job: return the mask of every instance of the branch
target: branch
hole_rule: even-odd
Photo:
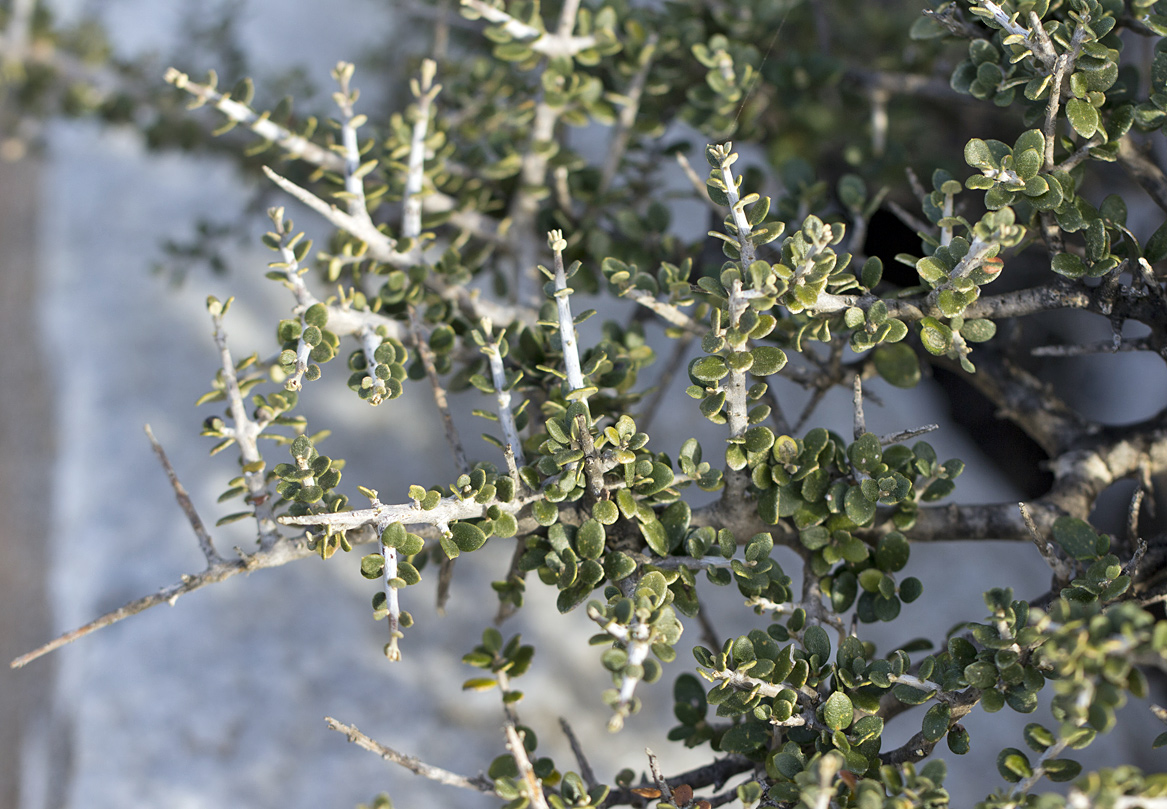
[[[246,126],[262,138],[279,146],[294,159],[301,159],[313,164],[339,173],[344,171],[345,163],[344,158],[272,121],[265,115],[257,114],[247,105],[231,99],[229,95],[220,93],[212,86],[192,81],[188,75],[172,67],[164,73],[164,80],[178,89],[186,91],[195,97],[194,108],[209,103],[231,120]]]
[[[404,215],[402,229],[403,237],[416,240],[421,235],[422,205],[422,194],[424,182],[424,163],[426,155],[426,140],[432,103],[441,89],[441,85],[433,85],[437,65],[433,60],[425,59],[422,64],[420,81],[414,83],[413,90],[418,103],[415,121],[412,128],[408,168],[403,201]]]
[[[648,292],[631,286],[619,294],[650,310],[667,322],[682,329],[691,334],[702,334],[707,330],[704,325],[695,320],[685,313],[677,306],[658,299]]]
[[[548,234],[550,247],[554,252],[554,272],[553,277],[558,318],[558,326],[562,347],[569,392],[585,390],[586,384],[582,374],[574,324],[570,304],[571,289],[567,287],[567,279],[563,261],[562,252],[567,246],[560,230],[553,230]],[[582,399],[586,402],[586,394]]]
[[[560,717],[559,722],[561,729],[567,738],[577,762],[581,776],[589,790],[599,785],[594,772],[571,726],[565,718]]]
[[[410,254],[398,252],[396,248],[397,242],[382,232],[369,220],[355,217],[324,201],[314,194],[278,174],[269,167],[264,166],[263,170],[266,176],[283,190],[325,218],[334,226],[362,241],[368,246],[369,254],[377,261],[399,267],[408,267],[411,262]]]
[[[611,135],[606,154],[597,195],[602,197],[608,190],[626,151],[628,140],[638,112],[641,98],[659,41],[659,34],[653,30],[649,35],[638,57],[638,68],[629,85],[627,94],[622,97],[623,105]]]
[[[173,605],[179,597],[208,585],[218,583],[241,573],[249,573],[255,570],[276,567],[316,554],[308,546],[307,534],[295,537],[282,537],[273,544],[250,555],[241,554],[239,559],[219,562],[194,575],[184,575],[180,581],[155,593],[132,601],[74,630],[65,633],[48,643],[10,662],[10,668],[21,668],[36,659],[98,630],[163,603]],[[349,537],[354,545],[373,541],[372,530],[355,538]]]
[[[527,43],[532,50],[550,57],[570,57],[597,44],[595,36],[576,37],[569,34],[574,27],[575,10],[578,6],[578,1],[565,3],[558,32],[554,34],[548,33],[541,29],[523,22],[481,0],[462,0],[462,5],[491,22],[502,27],[506,32],[516,39],[533,41]],[[572,24],[565,27],[564,20],[570,20]],[[569,16],[567,11],[569,7],[574,8]]]
[[[487,356],[491,370],[491,376],[498,407],[498,416],[503,432],[504,449],[509,473],[517,483],[521,483],[517,467],[526,465],[519,433],[511,407],[512,394],[506,378],[505,368],[503,364],[501,347],[505,337],[505,330],[500,332],[494,342],[486,342],[486,338],[491,338],[491,322],[485,321],[482,329],[484,340],[481,350]]]
[[[174,490],[176,498],[197,536],[200,548],[203,553],[209,568],[224,561],[215,548],[211,537],[207,531],[192,502],[188,493],[179,480],[164,450],[155,437],[149,424],[145,424],[144,429],[154,451],[163,467]]]
[[[340,62],[332,72],[333,78],[338,82],[340,89],[333,97],[341,111],[342,117],[340,126],[343,155],[343,175],[346,201],[349,214],[359,220],[365,220],[368,225],[372,225],[365,198],[361,168],[360,152],[356,130],[365,121],[365,116],[355,116],[354,105],[359,95],[359,90],[350,90],[349,85],[355,68],[352,63]],[[368,168],[375,167],[375,160]]]
[[[1167,178],[1161,168],[1138,148],[1128,134],[1119,140],[1118,161],[1126,171],[1147,193],[1162,210],[1167,211]]]
[[[268,422],[258,423],[250,418],[237,377],[235,365],[230,352],[222,322],[231,302],[222,303],[211,297],[206,304],[215,327],[214,340],[219,350],[222,377],[233,426],[222,430],[239,445],[244,483],[248,490],[248,501],[254,508],[257,525],[258,539],[261,550],[274,546],[281,538],[274,516],[274,503],[276,499],[269,490],[265,472],[265,465],[256,441]]]
[[[504,726],[507,742],[507,747],[511,754],[524,786],[523,792],[532,806],[536,809],[548,809],[541,781],[536,774],[527,754],[522,737],[516,728],[515,723],[508,719]]]
[[[386,761],[397,764],[418,775],[442,784],[489,794],[495,794],[493,783],[489,778],[483,775],[472,777],[463,776],[445,769],[421,762],[418,758],[404,755],[372,739],[351,725],[346,725],[331,717],[326,717],[325,721],[329,729],[343,733],[349,741],[360,747],[376,754]]]
[[[337,532],[350,531],[377,524],[399,522],[404,526],[423,525],[442,526],[454,521],[483,518],[490,507],[497,506],[504,512],[516,514],[532,501],[542,498],[542,494],[517,495],[511,502],[493,501],[478,503],[472,497],[464,500],[454,496],[442,498],[433,509],[424,509],[416,502],[405,504],[380,504],[367,509],[333,513],[308,514],[300,516],[280,516],[279,522],[286,525],[309,526],[326,526]]]
[[[694,790],[710,786],[719,790],[730,778],[755,768],[755,763],[741,755],[732,754],[711,763],[665,779],[667,784],[673,788],[683,785],[690,785]],[[605,805],[611,806],[635,804],[643,805],[644,797],[632,792],[632,788],[624,788],[610,793]]]

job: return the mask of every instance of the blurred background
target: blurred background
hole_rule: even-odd
[[[0,149],[0,608],[0,652],[9,660],[58,634],[202,568],[203,556],[142,431],[150,423],[207,524],[233,509],[215,502],[236,470],[231,451],[210,459],[199,426],[216,408],[193,408],[218,368],[204,299],[237,296],[225,325],[236,358],[275,351],[274,326],[292,305],[282,286],[262,278],[271,254],[258,243],[265,226],[254,180],[242,177],[228,158],[153,150],[135,128],[55,118]],[[493,806],[498,801],[434,785],[355,747],[323,725],[328,714],[397,749],[464,774],[477,774],[503,749],[497,694],[463,694],[459,684],[475,672],[456,661],[474,646],[496,606],[489,582],[504,576],[511,549],[490,546],[458,563],[453,597],[443,618],[433,615],[434,575],[405,595],[417,623],[403,641],[404,662],[390,666],[380,653],[386,628],[369,614],[373,588],[358,574],[359,551],[323,562],[316,558],[230,580],[115,625],[15,672],[4,668],[0,697],[0,807],[18,809],[164,807],[351,807],[387,790],[399,808]],[[392,5],[374,0],[195,2],[57,0],[47,5],[60,20],[100,20],[118,57],[150,59],[155,83],[169,64],[191,73],[217,66],[229,87],[245,53],[249,76],[300,91],[330,92],[329,70],[341,59],[357,61],[358,111],[398,103],[400,87],[361,83],[361,61],[379,62],[415,35]],[[601,780],[623,767],[645,769],[644,747],[651,744],[669,775],[705,762],[705,752],[680,749],[663,740],[671,721],[671,680],[692,663],[684,654],[657,686],[643,689],[645,708],[619,736],[606,734],[600,691],[610,685],[582,609],[560,620],[553,599],[532,580],[528,606],[502,630],[521,633],[538,648],[519,713],[563,769],[577,769],[556,718],[569,716]],[[401,500],[409,484],[431,485],[452,479],[453,465],[432,408],[421,390],[372,409],[341,386],[318,383],[300,397],[311,427],[335,429],[323,451],[348,461],[344,485],[356,503],[358,482]],[[1046,591],[1050,576],[1033,547],[988,542],[984,553],[945,545],[915,548],[908,573],[924,580],[925,593],[894,626],[873,628],[880,645],[943,634],[957,619],[980,615],[984,587],[1009,584],[1022,598]],[[961,457],[968,466],[955,495],[959,502],[1016,501],[1023,492],[969,436],[984,427],[953,422],[951,404],[937,380],[927,378],[915,392],[871,384],[884,406],[867,405],[868,428],[880,434],[938,421],[942,428],[928,438],[942,458]],[[1167,390],[1161,361],[1127,354],[1104,358],[1106,383],[1080,391],[1076,404],[1113,422],[1135,421],[1159,410]],[[1025,716],[976,713],[967,722],[975,748],[964,761],[949,756],[953,805],[968,806],[999,783],[992,757],[1002,745],[1020,745]],[[1147,743],[1154,731],[1145,705],[1130,705],[1116,735],[1092,749],[1092,765],[1130,761],[1155,769]],[[673,407],[653,432],[659,448],[674,453],[699,420],[677,382]],[[816,421],[844,433],[851,428],[850,394],[838,391],[827,398]],[[713,626],[740,634],[741,601],[734,590],[714,602]],[[214,531],[220,552],[252,547],[248,528],[244,523]],[[194,223],[220,221],[238,211],[238,231],[211,240]],[[318,239],[327,233],[310,213],[288,202],[289,214]],[[465,437],[485,429],[468,416],[480,400],[458,404]],[[888,745],[907,739],[917,726],[910,720],[889,725]],[[1111,517],[1122,512],[1128,492],[1115,492]],[[471,456],[491,457],[488,445],[472,441]],[[779,561],[797,576],[797,559],[788,554]]]

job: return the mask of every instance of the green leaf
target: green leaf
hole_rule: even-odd
[[[1070,98],[1066,105],[1067,116],[1074,130],[1082,137],[1087,139],[1093,136],[1102,123],[1097,109],[1086,100],[1075,98]]]
[[[823,706],[823,722],[832,730],[842,730],[850,726],[854,718],[854,708],[852,702],[844,693],[837,691],[830,695]]]
[[[724,359],[719,356],[706,356],[695,359],[690,365],[689,370],[690,377],[696,382],[701,383],[716,382],[728,374],[729,370]]]
[[[1055,521],[1052,531],[1054,539],[1065,552],[1073,558],[1081,560],[1091,560],[1097,558],[1098,535],[1089,523],[1077,518],[1062,516]]]
[[[879,539],[875,554],[875,563],[879,570],[890,573],[899,571],[906,565],[910,555],[910,546],[906,538],[898,532],[892,532]]]
[[[951,708],[949,704],[944,702],[938,702],[927,711],[923,720],[922,732],[925,739],[932,742],[937,742],[947,734],[951,716]]]
[[[1054,782],[1063,782],[1072,780],[1077,777],[1082,772],[1082,767],[1079,762],[1069,759],[1050,759],[1043,762],[1047,777]]]
[[[654,519],[650,521],[640,524],[640,530],[648,545],[658,556],[663,557],[668,556],[669,552],[669,545],[666,530],[659,520]]]
[[[753,362],[750,372],[755,377],[764,377],[778,372],[784,367],[787,361],[787,356],[781,349],[773,346],[759,346],[751,350]]]
[[[994,157],[986,141],[975,137],[967,143],[964,152],[965,161],[968,165],[982,170],[999,168],[999,163],[994,161]]]
[[[1167,220],[1147,239],[1144,245],[1143,252],[1143,256],[1148,262],[1153,264],[1167,258]]]
[[[461,552],[472,552],[482,547],[485,543],[487,538],[485,533],[476,525],[466,522],[460,522],[450,525],[451,539]]]
[[[870,473],[882,462],[882,449],[878,439],[873,433],[864,433],[849,446],[847,451],[849,459],[853,467],[861,471]]]
[[[578,529],[576,537],[576,544],[580,557],[584,559],[597,559],[603,554],[606,534],[603,524],[594,518],[583,522]]]
[[[997,757],[997,768],[1001,776],[1010,783],[1016,783],[1032,775],[1032,769],[1027,756],[1021,751],[1015,748],[1005,748]]]
[[[769,740],[771,732],[767,725],[759,722],[745,722],[727,729],[721,740],[721,749],[726,752],[748,755],[760,750]]]
[[[914,388],[921,378],[918,359],[915,352],[909,345],[902,343],[895,343],[890,345],[880,345],[873,351],[873,360],[876,371],[887,382],[897,387],[904,388]]]
[[[819,657],[820,662],[825,662],[829,660],[831,655],[831,646],[829,636],[823,628],[815,623],[805,629],[803,637],[803,645],[808,655]]]
[[[867,524],[874,516],[876,512],[876,503],[864,497],[861,486],[852,486],[848,490],[844,500],[844,507],[848,518],[857,525],[861,526]]]

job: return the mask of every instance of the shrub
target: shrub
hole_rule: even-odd
[[[242,572],[368,546],[358,565],[371,584],[373,618],[387,622],[386,658],[408,664],[413,585],[491,542],[514,546],[513,563],[494,584],[502,620],[523,607],[528,587],[555,587],[559,612],[591,619],[613,687],[602,695],[612,732],[635,720],[642,692],[668,675],[676,704],[671,741],[709,749],[709,766],[668,778],[650,753],[647,781],[626,770],[605,784],[578,753],[575,769],[541,756],[520,718],[518,681],[536,650],[492,625],[461,661],[480,670],[464,688],[499,692],[506,746],[484,775],[459,775],[411,760],[334,719],[332,727],[425,777],[498,796],[511,807],[625,805],[946,806],[941,741],[958,757],[972,744],[962,720],[973,710],[1035,712],[1043,690],[1053,697],[1016,747],[1002,745],[996,768],[1004,782],[981,806],[1157,806],[1167,794],[1167,778],[1127,767],[1089,772],[1072,755],[1112,728],[1127,695],[1147,696],[1147,669],[1165,666],[1161,550],[1140,525],[1144,500],[1167,461],[1163,415],[1120,427],[1079,414],[1042,381],[1040,358],[1136,350],[1165,354],[1167,225],[1144,237],[1127,217],[1147,199],[1095,190],[1117,161],[1159,208],[1167,208],[1167,180],[1145,145],[1167,119],[1167,7],[1144,0],[937,1],[914,21],[877,2],[507,3],[463,0],[459,27],[438,7],[434,53],[413,65],[408,107],[374,120],[360,106],[353,64],[338,64],[332,118],[296,117],[289,102],[258,106],[246,78],[228,92],[172,68],[165,80],[218,118],[253,134],[247,162],[335,229],[316,251],[280,205],[269,209],[270,277],[289,291],[288,317],[275,324],[276,355],[235,360],[225,334],[232,300],[207,300],[223,367],[200,404],[215,406],[202,431],[240,463],[224,494],[256,528],[256,547],[236,559],[222,557],[187,503],[208,567],[132,607],[132,613]],[[949,503],[965,464],[939,457],[907,413],[900,432],[881,436],[866,429],[865,398],[882,386],[910,389],[932,374],[954,374],[997,409],[1045,453],[1053,482],[1023,504]],[[405,495],[342,483],[343,462],[324,453],[329,425],[308,425],[296,406],[317,387],[343,383],[369,405],[390,408],[409,384],[428,386],[461,474],[440,486],[411,485]],[[1030,541],[1051,567],[1049,592],[1028,601],[986,581],[985,610],[926,642],[877,649],[869,625],[902,622],[925,584],[903,572],[916,542]],[[701,643],[694,664],[676,660],[678,640],[725,587],[768,623]],[[1112,325],[1112,341],[1040,345],[1018,325],[1045,313],[1081,310]],[[494,429],[492,455],[468,457],[449,409],[448,395],[478,396]],[[1099,496],[1121,479],[1136,482],[1125,527],[1108,536],[1090,523]],[[653,426],[662,415],[712,422],[720,436],[663,446]],[[851,393],[854,417],[846,429],[814,421],[823,395],[839,386]],[[186,143],[195,118],[173,119],[162,102],[150,135],[158,145]],[[898,222],[917,232],[900,251],[878,253],[876,232]],[[885,745],[884,726],[893,720],[919,728],[904,745]],[[99,102],[99,111],[116,120],[135,99],[117,95]],[[891,189],[909,163],[928,180],[910,175],[912,196]],[[77,89],[49,60],[42,84]],[[1074,781],[1067,797],[1044,789],[1044,781]],[[63,638],[14,662],[19,666],[68,640]],[[798,398],[810,401],[792,422],[786,413]],[[669,389],[685,373],[685,398]]]

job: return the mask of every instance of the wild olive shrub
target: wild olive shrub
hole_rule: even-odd
[[[1041,691],[1053,694],[1019,739],[976,739],[1002,748],[981,806],[1165,806],[1167,778],[1128,767],[1091,772],[1079,763],[1130,695],[1147,696],[1146,668],[1164,669],[1162,548],[1140,531],[1141,505],[1167,464],[1164,416],[1116,428],[1079,415],[1036,376],[1034,357],[1140,350],[1167,356],[1166,225],[1144,239],[1127,227],[1127,213],[1148,200],[1093,191],[1117,161],[1157,205],[1167,210],[1167,180],[1147,145],[1167,119],[1167,2],[1075,0],[936,2],[912,22],[878,2],[545,3],[462,0],[460,19],[433,7],[434,51],[415,66],[407,109],[382,116],[360,104],[353,65],[337,65],[335,107],[328,122],[254,104],[249,80],[227,92],[172,68],[165,78],[221,129],[249,129],[266,177],[336,229],[326,245],[313,247],[280,206],[269,210],[270,277],[290,292],[287,318],[273,325],[275,342],[238,361],[227,338],[231,301],[207,300],[223,367],[200,404],[213,407],[202,433],[238,455],[239,470],[224,494],[257,529],[257,547],[239,559],[223,558],[196,522],[208,568],[91,625],[96,627],[235,574],[315,555],[343,565],[358,545],[388,659],[408,667],[413,587],[425,573],[447,583],[450,564],[492,542],[514,547],[512,565],[497,578],[498,621],[461,660],[478,671],[464,687],[500,693],[504,738],[487,774],[462,775],[417,762],[332,719],[349,738],[434,781],[497,795],[507,806],[722,805],[907,807],[948,805],[940,743],[958,757],[974,742],[961,721],[974,710],[1036,712]],[[667,777],[655,755],[607,783],[592,773],[582,749],[571,764],[541,756],[522,722],[518,681],[537,652],[504,629],[531,587],[554,587],[567,622],[587,614],[614,686],[602,695],[612,732],[633,721],[644,689],[672,687],[676,723],[668,739],[709,750],[709,766]],[[882,436],[865,428],[865,391],[909,387],[938,369],[959,374],[1046,453],[1053,485],[1026,503],[945,505],[965,465],[936,455],[919,423]],[[329,425],[308,425],[296,406],[319,386],[346,385],[368,405],[390,408],[410,383],[429,388],[461,474],[444,485],[390,493],[369,479],[350,489],[324,440]],[[983,608],[936,639],[882,649],[864,637],[871,624],[912,620],[900,610],[930,584],[903,574],[916,541],[1030,541],[1051,567],[1050,591],[1029,602],[987,581]],[[1053,310],[1085,310],[1113,327],[1105,344],[1033,346],[1016,323]],[[718,588],[737,589],[745,613],[769,616],[766,628],[721,637],[697,619]],[[448,395],[476,396],[496,450],[479,460],[467,455],[449,412]],[[1125,530],[1108,537],[1087,522],[1101,493],[1124,478],[1137,483]],[[872,219],[889,211],[918,232],[912,253],[867,256]],[[651,431],[660,413],[717,424],[721,438],[664,446]],[[837,385],[853,397],[852,425],[815,424],[817,404]],[[675,659],[683,632],[703,633],[694,664]],[[898,748],[883,742],[886,722],[919,728]],[[889,190],[911,156],[914,197]],[[786,413],[798,387],[812,394],[793,424]],[[667,393],[675,373],[688,374],[687,399]],[[682,223],[711,217],[709,238]],[[23,663],[70,640],[69,635],[16,662]],[[943,151],[958,136],[963,161]]]

